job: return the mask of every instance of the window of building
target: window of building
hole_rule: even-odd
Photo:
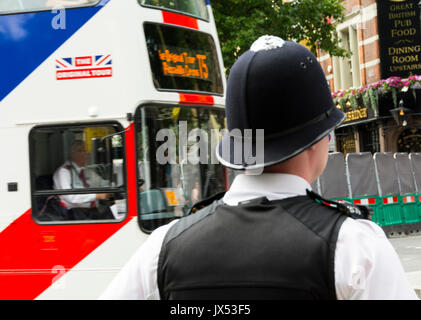
[[[398,138],[397,145],[398,152],[402,152],[411,153],[421,152],[421,130],[416,128],[410,128],[403,131]]]
[[[376,124],[374,123],[367,123],[369,124],[364,124],[359,126],[358,128],[360,141],[360,152],[370,152],[373,154],[376,152],[380,152],[379,130]]]
[[[32,202],[32,216],[38,223],[66,223],[104,221],[116,222],[123,220],[126,215],[126,201],[124,147],[123,135],[119,134],[123,129],[117,124],[98,124],[96,125],[46,126],[35,127],[30,134],[30,151]]]
[[[209,17],[205,0],[138,0],[141,5],[162,8],[181,13],[191,15],[208,21]]]
[[[228,177],[227,172],[218,161],[215,155],[215,149],[225,127],[225,114],[224,109],[217,108],[146,105],[139,108],[135,116],[137,147],[139,194],[139,218],[140,224],[145,231],[150,231],[174,219],[188,214],[193,204],[218,192],[226,190]]]
[[[28,12],[35,11],[50,10],[56,8],[70,8],[86,6],[91,6],[99,2],[99,0],[0,0],[0,14],[11,13]]]
[[[349,153],[355,153],[356,151],[356,141],[353,127],[352,126],[348,126],[346,127],[338,128],[335,132],[335,136],[337,143],[337,148],[338,152],[342,152],[345,155]]]
[[[357,30],[356,25],[352,25],[348,27],[343,29],[338,32],[342,47],[351,52],[352,56],[349,58],[343,58],[333,57],[333,64],[334,80],[335,90],[345,90],[353,87],[357,88],[361,86],[361,82],[360,61],[359,53],[358,34]]]

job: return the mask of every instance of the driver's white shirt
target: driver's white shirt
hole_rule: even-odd
[[[81,170],[84,170],[85,178],[90,187],[102,187],[109,186],[109,181],[103,179],[91,169],[87,168],[82,168],[72,161],[66,161],[63,165],[58,168],[53,175],[54,189],[58,190],[77,189],[84,189],[85,187],[83,182],[80,177]],[[96,194],[73,194],[71,195],[59,195],[60,199],[63,205],[68,209],[79,207],[82,208],[90,208],[92,202],[96,202]]]
[[[335,253],[335,283],[337,298],[341,300],[346,299],[392,300],[405,299],[419,299],[409,283],[397,254],[381,228],[373,222],[361,219],[357,220],[347,218],[342,225],[339,232]],[[158,259],[164,237],[171,226],[178,221],[174,221],[155,230],[116,276],[99,299],[160,299],[157,283],[157,277]],[[223,201],[229,205],[236,205],[240,202],[264,196],[271,200],[282,199],[306,194],[306,189],[312,190],[310,184],[300,177],[286,174],[264,174],[260,175],[237,175],[230,189],[224,196]]]

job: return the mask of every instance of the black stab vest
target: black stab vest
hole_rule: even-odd
[[[341,226],[347,215],[335,208],[323,205],[308,196],[299,196],[270,202],[265,198],[259,198],[237,206],[228,206],[218,200],[194,214],[181,219],[167,233],[162,246],[158,263],[158,283],[161,299],[189,300],[194,299],[266,299],[336,299],[334,272],[334,259],[337,237]]]

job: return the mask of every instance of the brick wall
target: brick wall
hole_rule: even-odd
[[[359,58],[360,62],[361,82],[363,86],[380,80],[380,59],[379,44],[377,24],[377,13],[376,0],[344,0],[342,3],[345,9],[346,20],[339,27],[345,27],[350,24],[358,26]],[[330,85],[332,91],[339,89],[334,87],[333,70],[333,62],[331,57],[325,52],[321,50],[318,50],[317,54]],[[332,69],[329,73],[329,65]]]

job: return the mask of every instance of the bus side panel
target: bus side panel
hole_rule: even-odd
[[[130,221],[131,217],[118,224],[99,224],[48,226],[39,225],[33,222],[30,209],[16,220],[0,234],[0,283],[0,299],[34,299],[54,282],[60,276],[72,268],[123,226]]]
[[[55,225],[39,225],[31,218],[31,209],[27,211],[1,231],[0,235],[0,291],[0,299],[34,299],[50,286],[63,275],[88,256],[114,234],[132,220],[136,215],[136,174],[135,169],[128,169],[129,199],[129,212],[127,217],[123,222],[117,223],[87,224]],[[134,126],[130,125],[126,134],[126,150],[129,150],[128,155],[129,168],[135,168],[134,141]],[[119,251],[125,252],[125,260],[135,249],[118,248]],[[136,247],[141,243],[134,240],[130,245]],[[110,252],[116,251],[115,243],[112,250],[107,254],[110,259]],[[102,265],[95,264],[91,267],[97,268]],[[87,281],[89,274],[85,274],[84,280]],[[113,257],[112,261],[118,261]],[[123,260],[118,263],[123,264]]]

